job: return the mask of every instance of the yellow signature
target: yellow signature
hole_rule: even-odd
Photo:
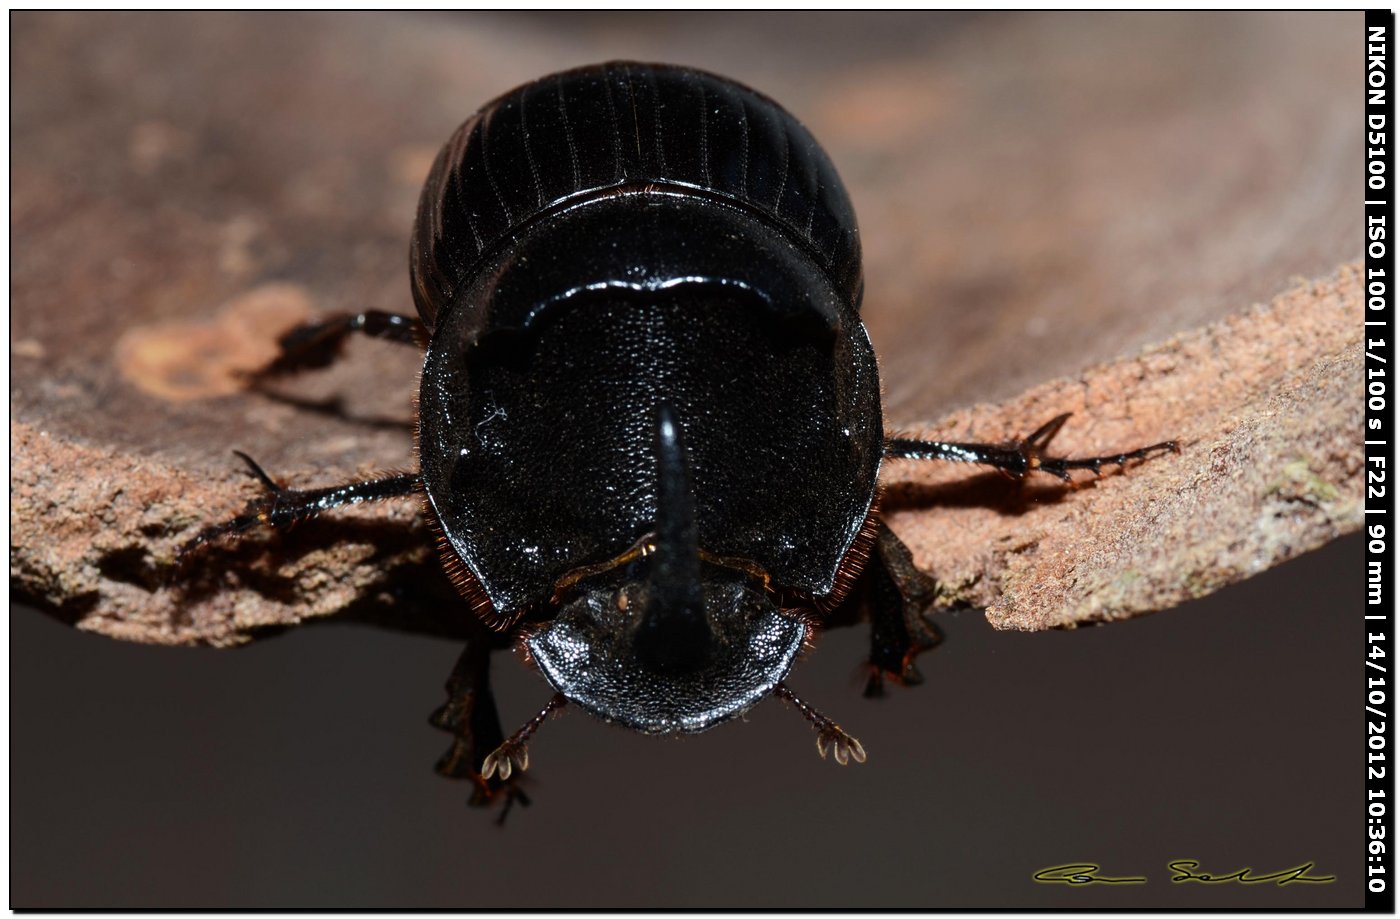
[[[1296,882],[1311,883],[1330,883],[1336,880],[1336,876],[1312,876],[1307,873],[1315,868],[1315,863],[1310,862],[1266,874],[1256,874],[1252,867],[1247,867],[1225,874],[1215,874],[1199,871],[1202,863],[1191,858],[1169,862],[1167,866],[1172,872],[1171,883],[1192,883],[1211,884],[1230,883],[1253,884],[1272,882],[1278,886]],[[1042,869],[1033,875],[1033,880],[1040,883],[1060,883],[1073,886],[1100,884],[1140,884],[1149,882],[1147,877],[1113,877],[1099,874],[1101,865],[1085,862],[1061,865]]]

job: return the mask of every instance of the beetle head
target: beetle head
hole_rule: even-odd
[[[641,553],[629,564],[589,579],[580,594],[526,643],[542,673],[556,690],[592,714],[646,733],[697,732],[740,714],[771,692],[787,673],[802,643],[806,626],[778,610],[755,576],[738,569],[702,561],[691,493],[688,461],[679,426],[669,408],[662,406],[657,427],[657,515],[652,536]]]

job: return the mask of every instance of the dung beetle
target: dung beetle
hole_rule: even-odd
[[[863,746],[783,683],[796,657],[843,605],[858,604],[871,625],[868,694],[878,694],[885,681],[917,683],[916,656],[939,639],[926,617],[935,589],[878,514],[879,473],[886,458],[981,463],[1020,478],[1037,471],[1061,477],[1174,449],[1170,442],[1087,460],[1049,457],[1044,450],[1067,416],[1008,444],[950,443],[885,436],[876,358],[859,314],[863,286],[860,241],[850,201],[830,160],[808,131],[773,100],[728,79],[683,67],[617,62],[547,76],[495,99],[466,121],[441,149],[422,191],[410,248],[415,317],[373,311],[334,317],[290,331],[263,376],[326,365],[352,332],[427,347],[416,414],[419,472],[313,490],[283,489],[244,455],[267,490],[239,516],[198,533],[184,549],[259,526],[283,527],[343,504],[419,496],[438,539],[442,563],[475,616],[523,652],[555,692],[543,711],[506,739],[489,686],[489,649],[470,644],[448,681],[448,700],[432,720],[455,737],[438,770],[476,782],[475,802],[517,799],[530,736],[553,710],[572,703],[600,719],[650,734],[695,733],[736,717],[771,693],[789,701],[815,726],[821,755],[864,762]]]

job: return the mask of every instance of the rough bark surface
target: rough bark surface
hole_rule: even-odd
[[[1351,264],[1329,278],[1295,287],[1276,300],[1120,360],[1042,385],[1001,406],[975,406],[915,434],[956,442],[995,438],[1007,432],[1028,432],[1062,411],[1076,412],[1054,443],[1055,453],[1084,456],[1112,453],[1171,437],[1182,449],[1072,490],[1045,476],[1016,486],[993,474],[974,484],[955,466],[905,462],[891,464],[886,502],[892,527],[914,548],[916,563],[938,576],[950,601],[984,608],[996,627],[1034,630],[1130,616],[1204,595],[1359,528],[1362,520],[1362,280],[1359,266]]]
[[[1019,483],[963,466],[895,461],[888,468],[885,504],[891,524],[913,549],[916,562],[939,577],[948,603],[988,607],[988,618],[1000,628],[1040,629],[1129,616],[1174,605],[1241,579],[1361,526],[1362,467],[1356,432],[1361,431],[1361,269],[1350,265],[1326,280],[1292,289],[1270,304],[1174,338],[1139,355],[1046,384],[1001,406],[976,406],[911,434],[944,440],[1002,440],[1007,432],[1028,432],[1059,412],[1072,410],[1081,421],[1062,432],[1055,451],[1078,456],[1110,453],[1173,436],[1182,450],[1071,489],[1046,476]],[[411,583],[436,580],[413,502],[348,511],[306,526],[273,546],[260,536],[196,555],[181,568],[173,567],[173,547],[222,510],[232,513],[250,486],[231,479],[204,481],[183,470],[64,442],[19,421],[12,424],[12,575],[21,591],[56,608],[85,628],[142,641],[233,643],[257,630],[343,610],[375,597],[388,604]]]
[[[852,191],[867,255],[866,320],[881,360],[889,422],[923,432],[998,439],[1073,409],[1061,446],[1078,453],[1179,436],[1186,450],[1073,493],[957,473],[958,486],[904,463],[891,468],[891,519],[957,601],[989,606],[998,625],[1028,629],[1158,609],[1269,565],[1354,525],[1359,428],[1359,366],[1342,335],[1360,336],[1352,262],[1360,255],[1353,211],[1363,162],[1353,61],[1360,14],[905,16],[146,15],[17,13],[12,19],[11,572],[15,593],[85,628],[142,641],[236,643],[260,630],[334,612],[451,631],[462,610],[437,571],[411,501],[351,511],[287,534],[211,549],[180,574],[169,571],[172,548],[199,525],[237,511],[255,489],[228,452],[239,447],[296,485],[315,486],[413,465],[411,404],[420,358],[409,348],[355,341],[344,364],[257,394],[241,389],[237,374],[266,360],[278,332],[305,317],[353,308],[410,309],[404,258],[416,194],[438,145],[480,103],[541,72],[622,56],[696,64],[745,81],[787,104],[825,144]],[[1208,324],[1270,300],[1255,316]],[[1123,363],[1104,362],[1167,342]]]

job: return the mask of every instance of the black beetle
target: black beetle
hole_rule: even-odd
[[[842,763],[866,758],[860,743],[791,693],[782,682],[797,655],[842,603],[862,602],[871,625],[870,694],[886,680],[918,682],[914,658],[938,639],[925,617],[934,589],[878,515],[878,476],[886,457],[982,463],[1021,478],[1036,470],[1061,477],[1175,448],[1171,442],[1092,459],[1047,458],[1043,450],[1068,416],[1059,416],[1022,441],[1001,445],[885,438],[876,359],[858,312],[863,288],[860,244],[852,207],[831,162],[806,129],[769,98],[718,76],[674,66],[613,63],[548,76],[499,97],[461,126],[438,155],[421,196],[410,253],[417,318],[374,311],[332,318],[288,333],[267,376],[327,364],[350,332],[427,345],[418,409],[419,472],[318,490],[283,490],[245,456],[268,491],[232,521],[202,530],[185,548],[263,524],[281,527],[345,503],[420,495],[439,535],[443,565],[480,619],[521,646],[556,692],[544,710],[506,741],[487,680],[490,648],[468,647],[448,684],[449,699],[433,720],[456,737],[439,770],[476,780],[478,803],[498,796],[527,765],[526,742],[550,711],[571,702],[602,719],[648,733],[699,732],[740,714],[770,693],[792,702],[818,729],[818,750]]]

